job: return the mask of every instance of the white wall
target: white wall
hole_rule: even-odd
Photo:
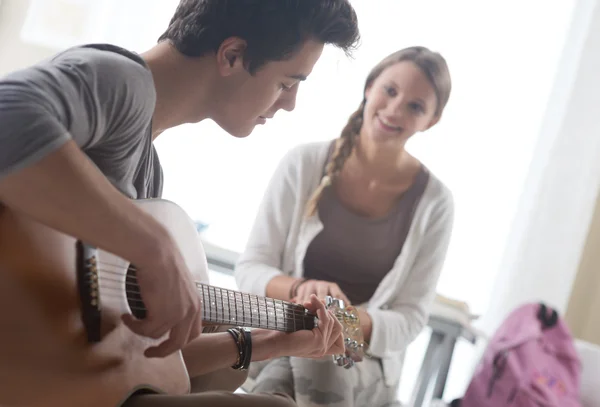
[[[20,31],[25,19],[30,0],[3,0],[0,4],[0,76],[15,70],[34,63],[52,55],[57,50],[49,48],[27,44],[20,39]]]
[[[580,0],[575,11],[572,25],[542,128],[542,132],[526,183],[517,215],[514,221],[502,268],[495,285],[496,291],[484,320],[484,326],[491,329],[514,307],[526,301],[545,300],[564,314],[578,268],[593,212],[600,182],[600,4],[597,0]]]
[[[63,2],[52,0],[0,0],[0,76],[44,59],[65,48],[82,43],[108,42],[138,51],[144,51],[155,43],[158,36],[153,30],[151,36],[145,33],[155,27],[147,21],[166,27],[170,17],[161,13],[162,8],[155,6],[159,2],[163,4],[174,4],[179,0],[101,0],[89,2]],[[44,21],[39,17],[51,18],[55,17],[48,14],[50,9],[65,21],[52,26],[54,36],[50,38],[41,30],[35,31],[36,25]],[[23,41],[22,32],[30,6],[34,2],[36,6],[34,15],[38,18],[30,21],[31,30],[27,33],[32,41]],[[140,44],[139,36],[146,40]],[[143,9],[143,15],[138,12]],[[60,6],[60,10],[55,9]]]

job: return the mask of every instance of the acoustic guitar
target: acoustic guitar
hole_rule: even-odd
[[[121,314],[130,313],[143,319],[146,311],[137,282],[135,265],[110,253],[93,247],[5,208],[0,210],[0,327],[0,406],[77,406],[96,407],[119,406],[135,392],[146,391],[176,395],[190,392],[191,383],[180,351],[164,358],[146,358],[143,351],[165,339],[156,340],[134,334],[121,321]],[[174,238],[194,276],[202,305],[203,325],[233,325],[290,332],[314,328],[317,317],[298,304],[234,291],[208,285],[206,256],[193,222],[181,208],[168,200],[151,199],[135,201],[137,205],[167,227]],[[346,354],[333,356],[334,363],[347,368],[364,356],[364,344],[356,310],[330,298],[327,303],[344,327]]]

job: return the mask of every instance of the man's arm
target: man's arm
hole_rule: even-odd
[[[314,330],[300,330],[292,333],[261,329],[252,329],[251,361],[261,361],[284,356],[291,356],[307,358],[320,358],[324,356],[344,353],[344,341],[341,324],[337,319],[316,296],[311,296],[307,302],[302,305],[309,311],[316,314],[319,320]],[[237,346],[229,333],[208,333],[201,336],[187,345],[182,352],[190,377],[195,377],[214,372],[233,365],[237,358]]]
[[[135,264],[139,270],[138,280],[148,313],[143,321],[136,320],[130,315],[124,315],[124,322],[136,333],[157,339],[170,331],[169,339],[147,352],[148,356],[163,356],[175,351],[200,334],[201,326],[200,303],[190,272],[173,240],[164,227],[136,206],[112,185],[81,150],[104,146],[103,154],[110,154],[109,147],[128,130],[132,136],[148,137],[147,133],[140,133],[150,122],[153,110],[151,74],[140,64],[109,52],[82,49],[51,63],[17,72],[0,82],[0,202],[10,208],[64,233],[71,235],[115,254]],[[121,142],[137,143],[139,139],[131,138]]]
[[[115,188],[83,151],[123,136],[130,125],[140,123],[142,115],[147,123],[152,117],[153,93],[147,90],[152,75],[139,63],[107,51],[80,49],[67,52],[54,60],[27,68],[9,75],[0,81],[0,203],[64,233],[76,237],[122,257],[140,266],[139,262],[153,251],[164,252],[170,250],[169,237],[161,225],[138,208]],[[114,106],[129,107],[120,109],[121,117],[113,114]]]
[[[71,236],[76,236],[90,244],[95,245],[137,264],[154,251],[160,252],[172,250],[170,238],[165,229],[154,219],[137,208],[132,202],[113,187],[103,175],[79,149],[73,141],[68,141],[60,148],[32,165],[8,175],[0,180],[0,201],[10,208]]]
[[[138,321],[129,316],[125,321],[135,333],[157,338],[171,330],[170,339],[148,352],[148,356],[162,356],[172,353],[201,333],[200,303],[194,287],[191,275],[177,247],[164,227],[137,207],[109,183],[71,140],[61,147],[30,166],[10,174],[0,180],[0,200],[8,207],[67,234],[72,235],[124,258],[137,265],[140,269],[139,282],[149,313],[145,320]]]

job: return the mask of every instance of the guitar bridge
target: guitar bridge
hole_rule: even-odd
[[[76,244],[76,251],[77,255],[76,262],[77,285],[78,289],[80,302],[81,316],[87,336],[87,341],[93,343],[100,342],[101,338],[101,309],[99,287],[97,261],[97,249],[78,240]]]

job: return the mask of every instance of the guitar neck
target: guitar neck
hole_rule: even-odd
[[[312,330],[315,326],[315,315],[308,312],[303,306],[279,300],[248,294],[200,283],[195,283],[201,298],[203,320],[210,323],[221,325],[232,325],[290,332],[302,330]]]

